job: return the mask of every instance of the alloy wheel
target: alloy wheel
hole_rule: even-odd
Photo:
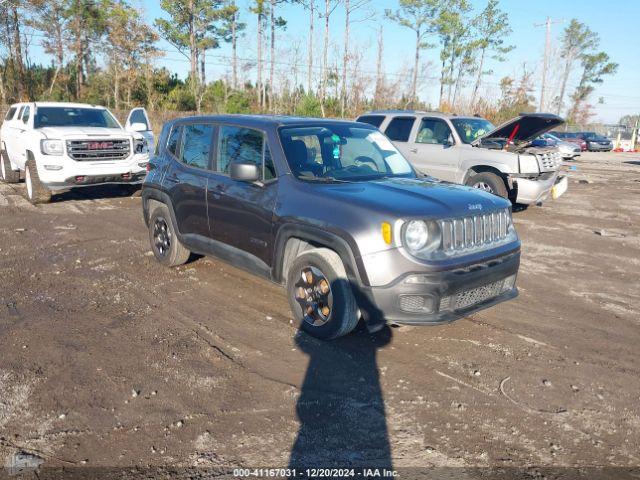
[[[153,230],[154,246],[157,252],[161,257],[165,257],[168,253],[170,249],[171,245],[171,233],[168,227],[166,220],[162,217],[157,217],[154,223]]]
[[[307,266],[302,269],[300,273],[300,278],[296,285],[295,294],[296,300],[301,306],[305,322],[313,326],[320,326],[326,324],[330,319],[333,308],[333,295],[331,289],[330,283],[322,271],[313,266]]]

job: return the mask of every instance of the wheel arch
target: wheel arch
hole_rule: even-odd
[[[272,266],[272,279],[281,284],[285,283],[288,269],[298,255],[307,250],[315,248],[327,248],[336,252],[343,262],[349,280],[356,285],[368,285],[368,279],[362,263],[359,259],[359,254],[356,248],[351,245],[349,241],[336,233],[326,231],[314,226],[295,224],[287,224],[280,227],[276,236]]]
[[[149,226],[149,220],[151,212],[156,205],[164,205],[168,208],[176,229],[176,233],[180,238],[180,233],[177,229],[177,225],[173,206],[171,199],[166,193],[154,188],[143,188],[141,196],[142,202],[143,218],[147,227]]]
[[[465,184],[471,176],[480,173],[493,173],[499,176],[505,180],[505,184],[508,186],[506,183],[506,179],[508,175],[503,172],[496,167],[483,164],[479,164],[468,167],[468,168],[463,178],[463,184]]]

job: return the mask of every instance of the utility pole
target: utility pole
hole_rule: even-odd
[[[546,31],[545,38],[545,44],[543,62],[542,80],[541,85],[540,99],[539,110],[543,111],[545,104],[545,93],[549,59],[551,38],[551,25],[556,23],[560,23],[564,20],[559,20],[553,21],[548,15],[544,24],[534,24],[535,27],[545,26]]]

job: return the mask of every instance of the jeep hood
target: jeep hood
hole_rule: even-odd
[[[521,113],[520,115],[502,124],[483,136],[478,138],[472,144],[477,145],[486,140],[512,140],[515,144],[519,144],[530,141],[543,134],[564,123],[563,119],[557,115],[546,113]]]
[[[507,208],[511,203],[500,197],[469,187],[423,179],[392,178],[381,180],[343,184],[322,185],[322,194],[350,205],[356,205],[362,209],[383,212],[402,218],[413,216],[428,218],[442,218],[455,217],[494,211],[500,208]]]
[[[86,127],[70,126],[72,127],[44,127],[37,130],[44,134],[49,139],[67,139],[93,137],[98,138],[128,138],[132,137],[137,138],[137,135],[120,128]]]

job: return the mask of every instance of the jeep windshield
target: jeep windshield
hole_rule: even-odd
[[[279,135],[290,169],[297,178],[308,181],[330,182],[335,181],[364,181],[395,177],[403,177],[416,178],[416,174],[408,162],[386,137],[377,130],[344,124],[326,125],[321,126],[283,127],[279,130]]]
[[[114,128],[121,128],[119,124],[107,110],[96,108],[56,107],[37,107],[34,122],[34,128],[55,127],[91,127]]]
[[[469,144],[493,130],[495,129],[494,125],[486,119],[480,118],[451,118],[451,122],[456,130],[462,142],[466,144]]]

